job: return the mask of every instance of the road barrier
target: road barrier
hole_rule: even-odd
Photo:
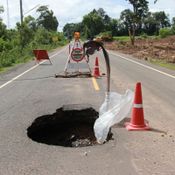
[[[132,110],[131,120],[130,123],[125,123],[126,129],[131,131],[134,130],[148,130],[151,128],[148,126],[148,122],[144,120],[144,114],[142,100],[142,95],[141,84],[139,81],[136,85],[135,92],[134,102]]]
[[[91,71],[90,67],[88,63],[89,62],[88,58],[84,55],[83,48],[83,47],[80,40],[78,39],[73,40],[75,41],[70,42],[69,47],[69,53],[64,70],[65,75],[69,75],[68,74],[77,72],[79,75],[82,74],[87,73],[91,75]]]
[[[34,56],[35,54],[36,63],[40,64],[38,63],[44,60],[49,60],[51,65],[52,63],[50,59],[46,50],[33,50]]]

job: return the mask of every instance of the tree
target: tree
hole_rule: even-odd
[[[120,17],[120,18],[122,22],[128,30],[131,30],[134,26],[133,27],[134,23],[133,25],[134,21],[133,23],[134,13],[129,9],[125,9],[127,10],[122,11]]]
[[[82,23],[68,23],[64,26],[63,31],[64,34],[70,41],[73,37],[73,35],[75,31],[79,31],[83,36],[84,32],[84,29],[83,31],[84,27]]]
[[[172,26],[175,26],[175,17],[173,17],[172,20]]]
[[[146,34],[150,35],[154,35],[155,34],[157,30],[156,25],[157,25],[157,21],[155,19],[153,15],[153,13],[149,12],[146,18],[144,19],[143,24],[143,30]]]
[[[157,12],[153,13],[153,18],[155,19],[156,23],[156,32],[158,35],[160,28],[170,27],[170,22],[168,17],[165,13],[164,11],[159,11],[161,12]]]
[[[102,11],[103,10],[98,11],[94,9],[93,11],[92,11],[88,14],[83,17],[83,21],[82,22],[84,26],[86,34],[85,32],[85,35],[89,38],[93,38],[93,37],[101,32],[103,32],[105,27],[103,20],[103,17],[102,16],[104,15]]]
[[[3,22],[1,16],[0,18],[0,38],[3,37],[5,37],[6,31],[6,26]],[[0,6],[0,13],[1,15],[4,11],[4,10],[3,6]]]
[[[122,10],[120,18],[125,27],[128,31],[129,35],[130,36],[131,44],[134,45],[135,37],[135,32],[136,28],[134,20],[134,13],[129,9],[127,9],[123,11]]]
[[[115,19],[111,19],[109,29],[110,27],[111,33],[112,31],[112,36],[116,36],[119,35],[119,20]]]
[[[175,17],[173,17],[172,20],[172,33],[175,34]]]
[[[63,28],[63,32],[65,36],[69,39],[72,39],[74,30],[75,30],[75,24],[73,23],[67,23]]]
[[[22,51],[25,46],[31,41],[33,37],[33,33],[32,30],[30,30],[26,23],[23,22],[22,25],[19,23],[15,24],[17,25],[17,29],[20,35],[19,37],[20,39],[21,50],[22,48],[21,52]]]
[[[52,10],[49,10],[47,6],[40,6],[37,10],[38,13],[40,13],[39,17],[37,18],[37,22],[38,26],[42,26],[43,27],[47,30],[52,31],[57,31],[58,24],[59,24],[57,19],[54,15]]]
[[[153,13],[153,15],[158,24],[159,29],[160,28],[169,27],[170,26],[170,22],[168,16],[169,15],[166,15],[164,11],[159,11],[161,12],[157,12]]]
[[[107,15],[103,8],[98,8],[100,9],[96,10],[95,9],[88,14],[84,16],[82,22],[78,23],[69,23],[64,26],[63,31],[64,35],[68,38],[71,39],[74,31],[78,31],[82,33],[80,34],[86,38],[92,38],[101,33],[106,33],[104,32],[111,33],[112,33],[112,37],[114,35],[120,35],[123,33],[123,25],[120,25],[119,20],[113,19]],[[122,30],[122,32],[118,31],[120,27]]]
[[[102,17],[103,19],[105,17],[106,13],[103,8],[99,8],[97,11],[98,15]]]
[[[134,45],[135,39],[136,30],[140,29],[142,25],[143,20],[146,16],[148,12],[148,1],[146,0],[126,0],[130,2],[130,3],[133,7],[133,11],[132,11],[128,9],[124,10],[122,14],[121,13],[121,18],[126,25],[127,23],[128,31],[131,41],[132,45]]]
[[[20,40],[20,44],[22,49],[31,42],[34,38],[34,36],[37,31],[37,24],[35,18],[29,15],[30,16],[25,17],[23,22],[22,24],[18,23],[16,24],[17,26],[17,30],[19,31],[20,37],[19,35]]]
[[[47,45],[51,43],[52,43],[52,39],[51,41],[52,37],[52,33],[47,30],[44,28],[39,28],[36,33],[34,37],[34,41],[39,44],[42,44]]]
[[[160,11],[162,12],[157,12],[153,13],[149,12],[147,16],[144,20],[144,25],[143,25],[145,32],[146,33],[150,35],[157,34],[158,36],[159,32],[159,31],[161,28],[170,27],[170,22],[168,16],[169,15],[166,15],[164,11]]]
[[[106,13],[103,8],[99,8],[97,11],[98,14],[102,19],[104,26],[104,31],[108,31],[111,30],[110,27],[111,19]]]
[[[35,18],[29,15],[30,16],[25,17],[24,22],[24,24],[25,22],[28,27],[30,29],[35,32],[37,29],[37,22]]]
[[[159,0],[154,0],[154,4],[155,3]]]
[[[3,6],[0,6],[0,14],[4,12],[4,10]]]

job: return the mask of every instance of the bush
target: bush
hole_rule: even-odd
[[[173,35],[172,29],[170,28],[163,28],[159,30],[159,34],[161,38],[164,38],[168,36]]]
[[[48,31],[44,28],[40,28],[34,32],[35,31],[27,30],[27,28],[21,33],[20,32],[20,31],[15,30],[11,30],[7,31],[8,34],[6,38],[2,37],[0,37],[0,70],[5,67],[13,66],[14,64],[23,63],[33,58],[34,56],[32,51],[35,49],[44,49],[49,50],[59,47],[57,46],[62,46],[66,44],[66,41],[64,36],[63,33],[59,32]],[[22,39],[25,41],[21,41],[21,35],[22,33]]]
[[[17,57],[18,59],[19,53],[18,55],[16,49],[13,49],[7,52],[6,51],[0,52],[0,68],[5,67],[11,66],[15,63],[16,63],[17,58],[16,60]]]
[[[147,39],[148,37],[148,35],[147,34],[143,32],[142,34],[141,32],[141,38]]]
[[[172,30],[173,35],[175,35],[175,25],[174,25],[171,30]]]
[[[1,53],[4,49],[4,46],[6,42],[1,38],[0,39],[0,51]]]
[[[7,51],[13,49],[13,43],[7,40],[8,41],[6,41],[1,38],[0,39],[0,52],[5,51]]]
[[[111,31],[107,31],[107,32],[100,33],[99,36],[102,40],[103,41],[112,41],[113,40],[112,33]]]
[[[34,40],[36,43],[41,44],[51,44],[52,40],[51,33],[45,29],[43,28],[39,28],[41,29],[38,29],[35,35]]]

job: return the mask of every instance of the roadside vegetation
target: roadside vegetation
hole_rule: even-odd
[[[169,20],[169,16],[164,11],[152,12],[149,11],[149,6],[148,1],[144,0],[127,0],[131,4],[131,9],[126,9],[121,12],[120,18],[116,19],[112,18],[105,12],[103,8],[95,9],[83,17],[82,21],[78,23],[68,23],[63,27],[63,32],[66,37],[71,39],[73,31],[80,31],[82,36],[86,38],[91,38],[98,37],[105,38],[108,40],[114,39],[117,37],[121,37],[120,39],[124,39],[129,37],[132,45],[134,45],[135,39],[139,36],[147,38],[150,36],[152,37],[156,37],[160,36],[162,38],[172,35],[175,35],[175,17]]]
[[[12,66],[13,64],[25,62],[33,57],[32,50],[40,48],[49,50],[66,44],[70,40],[72,39],[74,31],[79,31],[81,34],[81,39],[84,40],[95,38],[96,40],[103,41],[106,47],[106,48],[120,51],[126,53],[132,54],[138,58],[147,60],[156,63],[155,59],[159,62],[163,61],[164,64],[169,63],[174,66],[175,62],[175,16],[171,20],[169,17],[164,11],[150,12],[149,9],[149,4],[147,0],[127,0],[130,4],[130,8],[122,11],[120,17],[117,19],[112,18],[107,14],[103,8],[94,9],[89,13],[83,16],[82,22],[76,23],[67,23],[64,27],[62,32],[57,32],[57,28],[59,24],[57,19],[54,15],[52,10],[49,10],[47,6],[40,6],[36,11],[40,16],[36,19],[31,16],[25,17],[22,23],[17,23],[15,29],[7,29],[1,18],[0,19],[0,71],[5,67]],[[3,6],[0,6],[0,16],[4,11]],[[160,2],[155,0],[155,4]]]
[[[51,9],[50,11],[47,6],[40,6],[37,10],[38,15],[40,16],[36,19],[34,17],[30,16],[25,17],[22,23],[17,23],[15,29],[7,29],[7,28],[0,17],[0,71],[4,70],[8,67],[12,66],[16,64],[23,63],[27,61],[32,59],[34,56],[32,51],[35,49],[43,49],[50,50],[66,44],[66,40],[63,34],[64,33],[57,32],[58,22]],[[0,13],[1,13],[5,12],[2,6],[0,6]]]
[[[144,59],[156,64],[173,69],[174,69],[175,65],[175,16],[171,20],[168,15],[164,11],[150,12],[149,9],[149,4],[147,0],[127,0],[130,4],[130,9],[126,9],[121,12],[120,18],[116,19],[111,18],[102,8],[92,10],[91,12],[84,16],[80,23],[69,23],[64,26],[63,31],[65,36],[71,39],[72,35],[71,36],[72,32],[76,30],[81,32],[84,37],[90,39],[94,38],[105,43],[106,48],[115,50],[126,53],[132,54],[140,59]],[[160,2],[155,0],[155,4]]]

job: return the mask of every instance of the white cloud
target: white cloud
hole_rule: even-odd
[[[161,11],[165,11],[166,14],[169,14],[170,19],[172,19],[172,17],[175,17],[175,8],[174,10],[175,4],[175,0],[158,0],[156,4],[153,3],[153,0],[149,0],[150,2],[149,8],[151,12]]]
[[[119,18],[120,14],[121,11],[129,7],[128,3],[124,0],[88,0],[90,1],[84,0],[51,0],[53,1],[47,0],[23,0],[23,9],[24,13],[28,11],[34,7],[39,4],[42,5],[49,5],[48,7],[54,11],[54,14],[57,18],[59,22],[59,29],[61,29],[66,23],[71,22],[80,22],[85,14],[89,13],[91,11],[95,8],[95,9],[102,8],[106,11],[108,15],[114,18]],[[154,0],[149,0],[150,2],[150,10],[152,11],[156,11],[165,10],[166,13],[170,14],[171,19],[175,14],[173,8],[175,5],[175,0],[159,0],[156,4],[152,4]],[[19,0],[14,0],[12,1],[8,0],[9,2],[10,24],[11,27],[14,27],[17,21],[20,21],[20,17]],[[2,16],[5,23],[7,24],[7,10]],[[7,0],[1,0],[0,5],[3,5],[5,9],[6,10],[6,5]],[[36,11],[36,9],[27,14],[28,15],[32,15],[36,17],[37,15],[35,11]]]
[[[93,10],[94,8],[97,9],[101,7],[112,17],[116,17],[115,18],[119,17],[120,12],[125,8],[124,6],[120,5],[113,1],[99,0],[94,1],[92,0],[89,1],[85,0],[63,0],[65,1],[59,0],[51,0],[53,1],[47,0],[33,0],[27,1],[29,0],[23,0],[23,9],[24,13],[36,6],[38,4],[45,5],[49,5],[49,9],[52,9],[60,24],[60,28],[61,28],[68,22],[80,22],[85,14],[86,14]],[[10,27],[14,27],[17,21],[20,21],[20,17],[19,0],[14,0],[9,3],[10,21]],[[6,12],[2,15],[5,23],[7,24],[7,21]],[[4,6],[4,7],[6,11],[6,1],[8,0],[2,0],[1,4]],[[29,13],[30,14],[36,16],[35,10],[32,10],[34,11]]]

